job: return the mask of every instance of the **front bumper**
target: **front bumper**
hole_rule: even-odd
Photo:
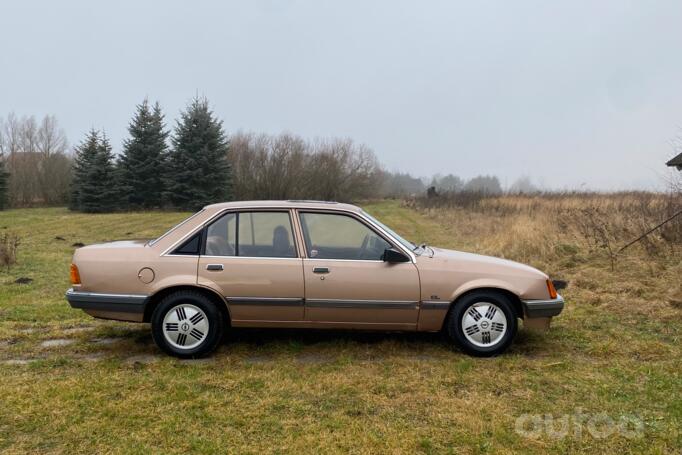
[[[525,318],[537,318],[552,317],[561,313],[564,307],[564,300],[559,294],[556,299],[542,300],[521,300],[523,307]]]
[[[88,311],[109,312],[135,314],[144,314],[146,304],[149,297],[145,295],[113,294],[107,293],[100,293],[77,291],[71,288],[67,290],[65,296],[72,308],[82,309]]]

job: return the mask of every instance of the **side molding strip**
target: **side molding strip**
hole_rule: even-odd
[[[445,310],[449,309],[451,302],[447,301],[435,300],[426,300],[421,303],[421,309],[428,310]]]
[[[228,305],[247,305],[270,306],[304,306],[304,299],[300,298],[279,298],[257,297],[232,297],[226,296],[226,298]]]
[[[418,308],[418,302],[414,301],[394,301],[372,300],[359,300],[307,299],[305,303],[307,307],[316,308],[346,308],[369,309],[414,309]]]
[[[427,310],[448,310],[451,302],[447,301],[425,301],[421,302],[413,301],[369,300],[316,299],[290,298],[252,297],[235,297],[225,296],[228,305],[246,305],[269,306],[305,306],[311,308],[345,308],[368,309],[415,309],[419,308]]]

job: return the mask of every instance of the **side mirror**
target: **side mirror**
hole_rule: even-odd
[[[410,259],[406,255],[399,251],[394,248],[386,248],[382,257],[383,261],[390,263],[409,262]]]

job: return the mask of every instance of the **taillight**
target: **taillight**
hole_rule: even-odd
[[[558,295],[556,290],[551,280],[548,279],[546,280],[549,293],[551,299],[556,299]]]
[[[73,285],[81,284],[81,281],[78,268],[75,264],[71,264],[70,267],[70,280]]]

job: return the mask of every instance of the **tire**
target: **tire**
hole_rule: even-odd
[[[489,357],[498,355],[505,351],[511,344],[516,334],[518,327],[518,322],[515,310],[509,298],[502,294],[492,291],[479,291],[466,295],[456,301],[447,321],[447,332],[451,339],[467,354],[480,357]]]
[[[224,331],[224,321],[222,315],[214,302],[202,293],[195,291],[177,291],[165,297],[155,308],[151,318],[152,332],[153,339],[158,347],[168,354],[181,358],[196,358],[204,356],[214,351],[222,339]]]

